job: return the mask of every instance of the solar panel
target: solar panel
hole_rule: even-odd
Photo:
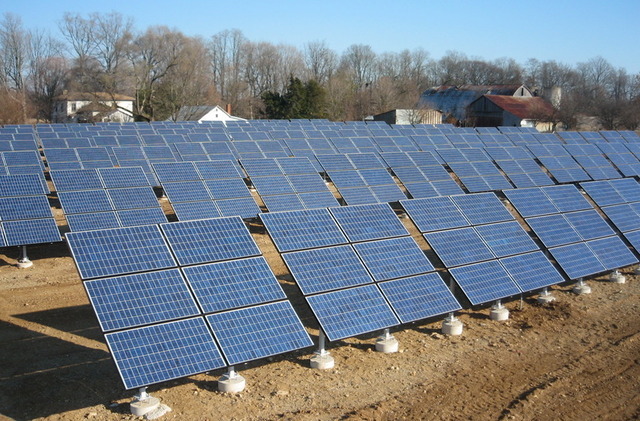
[[[94,231],[72,232],[67,234],[66,238],[82,279],[86,279],[159,269],[171,268],[177,265],[157,225],[150,225]]]
[[[206,318],[212,329],[229,364],[232,365],[311,346],[313,343],[288,300],[209,315]]]
[[[57,194],[65,214],[66,215],[80,213],[88,213],[108,211],[114,210],[113,206],[105,190],[102,189],[98,190],[63,191]]]
[[[413,238],[409,237],[396,238],[360,243],[354,245],[356,251],[376,281],[382,281],[434,271],[435,269],[424,253],[419,247]]]
[[[245,159],[241,160],[241,164],[244,168],[250,178],[257,177],[277,175],[282,175],[284,174],[274,158],[264,158],[262,159]]]
[[[261,214],[260,217],[279,251],[284,252],[309,248],[320,247],[347,243],[347,240],[327,209],[313,209],[307,210]]]
[[[261,211],[260,209],[252,197],[248,197],[244,198],[238,198],[214,201],[223,216],[239,216],[242,218],[256,218]]]
[[[116,167],[114,168],[102,168],[98,169],[98,173],[103,182],[104,187],[108,189],[113,188],[136,187],[149,186],[149,182],[142,168],[140,167]]]
[[[638,214],[630,204],[620,204],[618,205],[602,207],[602,210],[613,224],[622,232],[632,231],[640,227],[640,214]]]
[[[640,252],[640,230],[634,230],[636,231],[632,231],[626,232],[625,231],[624,236],[627,240],[637,252]]]
[[[474,227],[491,250],[498,258],[527,252],[531,251],[538,250],[538,247],[532,239],[517,221],[510,221],[501,223],[485,225]]]
[[[261,253],[242,220],[238,216],[212,219],[174,222],[160,225],[169,245],[174,253],[180,265],[187,265],[260,255]]]
[[[474,225],[513,220],[513,216],[493,193],[481,193],[476,194],[452,196],[451,198],[460,209],[467,219]]]
[[[496,258],[494,255],[474,229],[471,227],[451,230],[428,233],[423,235],[447,268]]]
[[[602,264],[606,270],[610,270],[617,269],[638,263],[638,259],[633,254],[622,240],[617,236],[608,237],[590,241],[586,243]]]
[[[254,177],[251,178],[252,183],[260,195],[261,196],[291,194],[295,193],[293,188],[286,177],[287,176],[282,175],[276,176]]]
[[[336,199],[331,192],[327,190],[322,192],[314,192],[302,193],[298,194],[298,196],[307,210],[308,209],[325,208],[339,207],[340,205]]]
[[[563,185],[561,186],[551,186],[542,188],[543,192],[549,197],[552,202],[560,212],[568,212],[588,209],[592,209],[591,205],[577,189],[574,185]]]
[[[173,182],[192,181],[202,179],[192,162],[165,162],[163,163],[154,163],[152,166],[155,173],[158,179],[161,183]]]
[[[9,221],[1,222],[5,232],[6,246],[21,246],[25,245],[49,243],[61,241],[60,233],[54,219],[52,218],[46,218],[42,219],[36,219]]]
[[[83,231],[98,230],[122,227],[115,212],[96,212],[94,213],[87,213],[66,215],[67,222],[71,231]]]
[[[24,196],[31,195],[39,195],[48,193],[48,189],[45,189],[42,183],[44,180],[42,174],[21,174],[17,175],[0,175],[0,197]]]
[[[172,206],[177,218],[180,221],[215,218],[222,216],[216,205],[213,201],[207,201],[203,202],[189,202],[173,203]]]
[[[380,288],[403,324],[459,310],[462,308],[437,272],[424,274],[378,283]]]
[[[580,235],[583,240],[589,240],[612,235],[615,233],[595,209],[583,211],[566,213],[564,215],[566,220],[570,223],[576,232]]]
[[[521,291],[513,280],[496,259],[490,261],[449,269],[451,274],[471,303],[472,305],[476,305],[505,298],[514,295],[521,293]]]
[[[299,197],[295,194],[284,194],[286,195],[268,196],[263,196],[262,200],[269,212],[275,212],[297,210],[301,210],[305,209],[305,206]]]
[[[201,178],[205,180],[233,178],[243,178],[244,175],[241,171],[236,161],[228,160],[216,160],[214,161],[202,161],[194,162],[194,164],[200,174]]]
[[[95,169],[82,170],[51,170],[50,175],[56,190],[59,192],[64,191],[91,190],[96,190],[104,188],[103,184]]]
[[[205,180],[204,182],[211,196],[215,199],[224,199],[246,197],[251,197],[251,194],[243,180],[239,178],[228,178],[230,179],[210,180]]]
[[[346,235],[350,242],[355,242],[387,238],[409,235],[409,233],[388,204],[372,204],[342,207],[331,209],[331,212]]]
[[[199,310],[179,270],[175,269],[165,270],[86,281],[84,285],[103,332],[128,328],[193,316],[199,314]]]
[[[125,387],[131,389],[212,370],[227,366],[203,318],[195,318],[169,322],[161,324],[111,333],[104,335]]]
[[[282,254],[282,257],[302,292],[307,295],[374,282],[355,252],[348,244],[342,246],[305,250]]]
[[[421,232],[427,232],[460,227],[469,226],[470,224],[457,206],[452,201],[450,197],[435,197],[422,199],[406,200],[400,201],[403,207]]]
[[[581,236],[577,233],[571,224],[560,214],[549,215],[531,218],[526,219],[527,224],[532,228],[536,235],[546,247],[550,247],[582,241]]]
[[[166,223],[167,219],[163,211],[160,207],[155,208],[131,209],[117,211],[117,214],[120,221],[120,225],[124,227],[157,224]]]
[[[310,192],[321,191],[329,191],[327,186],[321,177],[316,173],[311,174],[304,174],[288,175],[287,177],[291,185],[296,193]]]
[[[633,202],[640,201],[640,184],[633,178],[623,178],[625,179],[613,180],[609,181],[610,185],[621,195],[625,202]]]
[[[602,265],[593,252],[586,243],[583,242],[579,243],[566,245],[549,249],[553,257],[567,275],[572,280],[592,275],[606,271],[606,268]]]
[[[339,192],[347,205],[359,205],[364,204],[379,203],[378,199],[370,189],[369,187],[356,187],[354,188],[343,188],[339,190]]]
[[[43,195],[37,196],[25,196],[0,198],[0,220],[4,221],[13,220],[47,218],[51,218],[53,215],[47,198]]]
[[[526,218],[527,217],[558,213],[559,211],[544,192],[538,188],[528,188],[526,189],[503,190],[503,192],[511,203],[522,216]]]
[[[212,199],[203,181],[201,180],[195,181],[164,183],[162,186],[166,195],[172,203],[195,201],[208,201]]]
[[[198,302],[204,313],[208,313],[242,307],[286,298],[284,293],[273,273],[262,256],[250,258],[240,259],[182,268],[185,276]]]
[[[330,342],[397,325],[399,322],[380,291],[374,283],[362,286],[305,297]]]
[[[500,263],[504,266],[513,279],[523,292],[532,291],[536,290],[564,282],[564,278],[541,251],[517,255],[500,259]]]
[[[359,172],[354,170],[350,170],[348,171],[329,171],[328,174],[332,182],[333,182],[337,189],[341,190],[342,189],[358,187],[365,187],[367,184],[364,179],[360,176]]]
[[[386,203],[393,202],[398,202],[407,199],[407,196],[400,189],[395,183],[391,185],[378,185],[370,186],[369,188],[376,197],[378,202]]]
[[[113,205],[115,210],[120,210],[146,208],[161,208],[152,187],[135,187],[133,188],[124,188],[112,189],[106,190]]]

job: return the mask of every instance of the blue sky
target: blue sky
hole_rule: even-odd
[[[572,65],[600,55],[617,68],[624,68],[631,74],[640,73],[640,24],[640,0],[536,0],[453,0],[433,2],[428,0],[370,1],[331,0],[221,1],[181,1],[177,0],[85,2],[66,0],[4,0],[0,11],[13,13],[21,17],[25,28],[50,30],[54,35],[59,35],[57,24],[65,12],[78,13],[85,16],[92,12],[106,13],[114,11],[133,18],[138,31],[154,25],[164,25],[178,29],[188,35],[207,37],[226,29],[240,29],[249,40],[288,44],[301,48],[309,41],[325,41],[328,46],[340,54],[351,44],[368,44],[378,53],[424,48],[436,60],[451,50],[461,52],[470,57],[490,60],[507,57],[524,64],[528,58],[556,61]]]

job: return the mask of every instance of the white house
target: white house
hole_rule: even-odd
[[[212,121],[246,121],[245,119],[230,115],[230,109],[226,111],[217,105],[215,106],[184,106],[179,110],[176,121],[195,121],[199,122]]]
[[[57,123],[80,122],[133,122],[133,106],[134,98],[125,95],[100,92],[81,92],[69,93],[65,93],[55,98],[52,114],[52,122]]]

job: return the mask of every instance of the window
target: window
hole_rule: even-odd
[[[76,111],[76,104],[75,102],[71,104],[71,111],[74,112]]]

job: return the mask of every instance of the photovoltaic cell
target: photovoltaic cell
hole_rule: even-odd
[[[339,190],[340,193],[347,205],[359,205],[364,204],[379,203],[378,199],[370,189],[369,187],[356,187],[354,188],[343,188]]]
[[[105,337],[125,387],[131,389],[212,370],[227,366],[203,318],[198,317],[145,327],[132,329],[106,334]]]
[[[96,212],[94,213],[90,213],[66,215],[67,222],[71,231],[83,231],[98,230],[122,227],[115,212]]]
[[[424,253],[419,247],[413,238],[409,237],[396,238],[367,242],[355,244],[354,247],[366,266],[373,276],[376,281],[382,281],[430,272],[435,270],[433,266]]]
[[[165,270],[86,281],[84,285],[103,332],[128,328],[193,316],[199,314],[199,310],[185,282],[178,269]]]
[[[205,317],[212,328],[229,365],[233,365],[290,351],[311,346],[313,343],[288,300],[272,303],[209,315]]]
[[[448,269],[471,303],[475,305],[497,300],[521,293],[521,291],[506,271],[496,259],[490,261]]]
[[[261,214],[260,217],[279,251],[282,252],[334,245],[344,244],[348,241],[327,209],[312,209],[307,210]]]
[[[273,273],[262,256],[187,267],[183,268],[186,279],[191,287],[198,302],[204,313],[222,311],[286,298],[284,293]]]
[[[22,174],[18,175],[0,175],[0,197],[9,197],[18,196],[37,195],[49,193],[43,186],[41,179],[42,175],[32,174]]]
[[[568,212],[588,209],[592,209],[591,205],[577,189],[574,185],[563,185],[561,186],[551,186],[542,188],[543,192],[549,197],[552,202],[560,212]]]
[[[248,197],[244,198],[238,198],[222,200],[218,200],[215,202],[223,217],[224,216],[239,216],[242,218],[256,218],[261,211],[252,197]]]
[[[340,205],[336,199],[331,192],[327,190],[323,192],[314,192],[302,193],[298,194],[298,196],[304,205],[306,209],[327,208],[339,207]]]
[[[348,244],[342,246],[305,250],[282,254],[282,256],[290,271],[302,292],[307,295],[374,282],[355,252]]]
[[[623,235],[636,251],[640,253],[640,230],[637,230],[633,231],[625,232]]]
[[[508,221],[515,219],[511,213],[507,210],[494,193],[482,193],[475,194],[452,196],[451,198],[470,222],[475,225],[496,222]]]
[[[166,223],[167,219],[164,213],[160,207],[155,208],[131,209],[117,211],[118,218],[120,221],[120,225],[124,227],[146,225]]]
[[[204,202],[189,202],[173,203],[172,206],[179,221],[215,218],[222,216],[216,205],[213,201],[206,201]]]
[[[275,212],[297,210],[301,210],[305,209],[305,206],[299,197],[295,194],[284,194],[286,195],[268,196],[263,196],[262,200],[269,212]]]
[[[583,240],[589,240],[612,235],[615,233],[595,209],[566,213],[563,215],[572,226],[576,232],[580,235]]]
[[[104,212],[114,210],[113,206],[105,190],[102,189],[98,190],[63,191],[62,191],[57,194],[65,214],[66,215],[81,213],[85,213]]]
[[[638,214],[630,204],[618,204],[620,205],[606,206],[601,208],[602,210],[613,224],[622,232],[632,231],[640,227],[640,214]]]
[[[459,310],[462,308],[437,272],[425,274],[379,283],[380,288],[403,324]]]
[[[564,282],[564,278],[541,251],[523,254],[500,259],[501,264],[505,267],[508,272],[523,292],[533,291],[539,289]]]
[[[564,218],[562,214],[549,215],[525,219],[527,223],[530,226],[536,235],[546,247],[552,247],[581,241],[582,237],[578,234],[570,223]]]
[[[43,194],[38,196],[25,196],[0,198],[0,220],[4,221],[13,220],[47,218],[51,218],[53,215],[47,199]]]
[[[102,168],[98,169],[98,173],[103,182],[105,188],[113,188],[136,187],[148,186],[150,185],[146,176],[142,168],[140,167],[115,167],[113,168]]]
[[[614,235],[614,236],[588,241],[587,244],[607,271],[621,268],[638,263],[638,259],[633,254],[626,245],[619,237]]]
[[[51,170],[50,175],[56,190],[59,192],[63,191],[94,190],[103,189],[104,187],[96,169],[90,169],[86,170]]]
[[[511,221],[507,222],[474,227],[491,250],[498,258],[531,251],[538,250],[538,247],[532,239],[517,221]]]
[[[331,213],[337,220],[339,225],[346,234],[350,242],[356,242],[403,236],[409,235],[409,233],[388,204],[372,204],[342,207],[331,209]]]
[[[174,267],[177,265],[157,225],[150,225],[94,231],[72,232],[67,234],[66,238],[82,279],[86,279]]]
[[[206,180],[204,182],[211,196],[215,199],[225,199],[245,197],[251,197],[251,194],[243,180],[239,178],[230,178],[232,179]]]
[[[445,229],[457,228],[472,225],[448,196],[431,198],[408,200],[400,201],[403,207],[421,232],[427,232]]]
[[[136,187],[134,188],[124,188],[112,189],[106,190],[113,205],[115,210],[137,209],[144,208],[161,208],[152,187]]]
[[[160,226],[167,239],[168,243],[175,255],[180,265],[187,265],[260,255],[260,251],[244,223],[238,216],[212,219],[174,222],[162,224]]]
[[[602,265],[593,252],[585,242],[566,245],[549,249],[553,257],[567,275],[572,280],[592,275],[606,271],[606,268]]]
[[[495,256],[477,233],[472,227],[451,230],[434,232],[424,234],[424,236],[446,267],[452,267],[496,258]]]
[[[375,284],[372,284],[305,297],[327,337],[331,341],[347,338],[397,325],[399,322],[380,291]]]
[[[527,188],[525,189],[504,190],[503,192],[511,203],[522,216],[526,218],[528,217],[559,213],[559,211],[545,193],[540,188]]]

